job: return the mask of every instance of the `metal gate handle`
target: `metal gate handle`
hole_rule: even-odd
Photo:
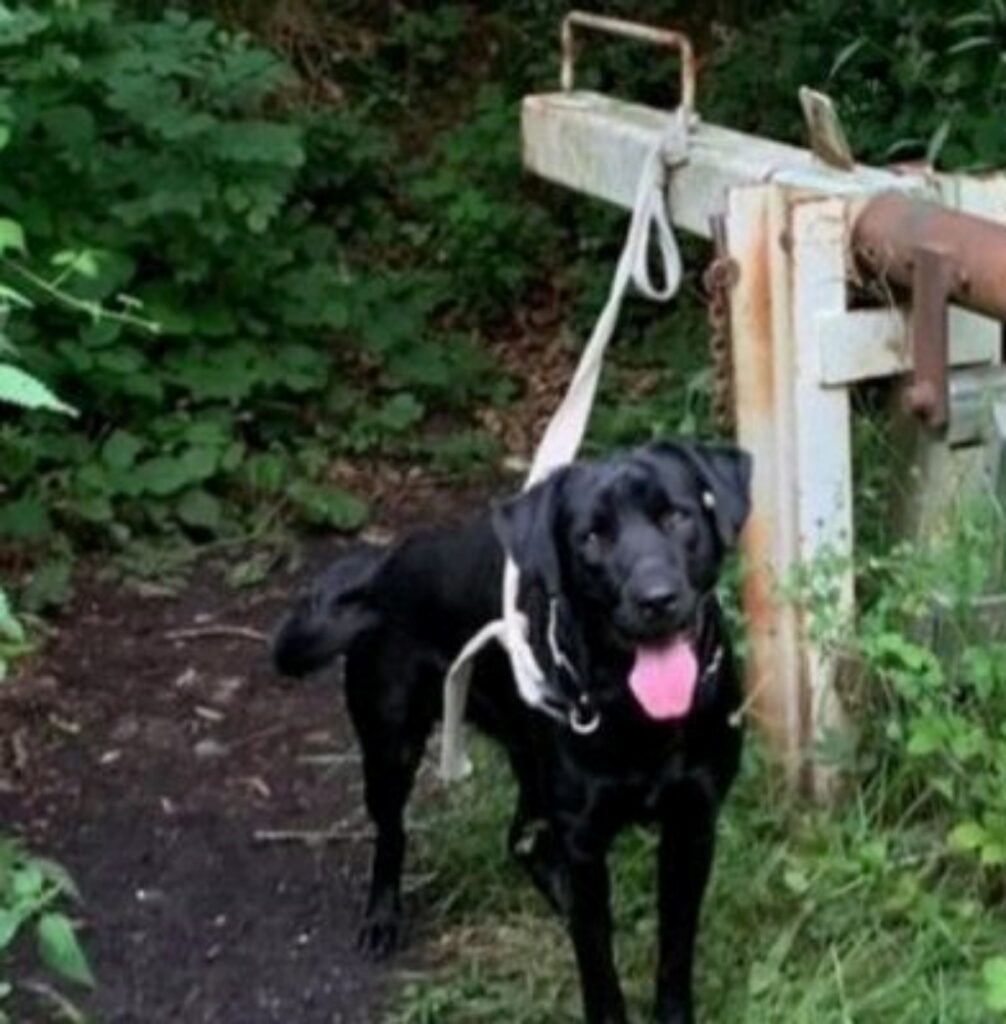
[[[562,25],[562,53],[561,88],[568,93],[574,89],[574,64],[575,60],[574,27],[586,28],[643,42],[650,43],[679,51],[681,59],[681,106],[689,123],[695,108],[696,88],[696,64],[694,50],[690,40],[684,33],[574,10],[564,18]]]

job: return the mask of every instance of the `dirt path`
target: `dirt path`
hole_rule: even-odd
[[[101,985],[86,1005],[105,1024],[374,1024],[379,1020],[393,970],[363,964],[353,948],[369,849],[354,746],[337,688],[319,681],[286,689],[271,675],[262,645],[240,636],[179,636],[174,631],[223,624],[268,630],[294,585],[291,576],[275,578],[252,592],[234,593],[208,568],[177,598],[137,597],[133,591],[85,580],[62,617],[59,633],[40,665],[0,693],[0,804],[4,826],[68,866],[84,894],[85,940]],[[263,832],[324,829],[335,824],[344,837],[319,845],[260,838]],[[425,501],[435,514],[476,499],[442,497]]]
[[[70,868],[86,897],[87,943],[101,984],[91,1006],[105,1024],[305,1022],[372,1022],[378,1019],[383,972],[360,963],[352,953],[353,927],[368,846],[358,837],[313,850],[300,842],[255,842],[257,831],[321,828],[340,821],[350,834],[362,831],[352,743],[334,688],[317,685],[284,690],[271,678],[261,645],[236,636],[171,639],[171,631],[222,622],[268,629],[286,589],[279,581],[250,597],[234,597],[209,576],[196,580],[178,600],[144,598],[88,583],[66,614],[66,624],[37,675],[21,680],[4,700],[6,723],[0,732],[14,738],[7,753],[9,819],[34,847],[58,857]]]

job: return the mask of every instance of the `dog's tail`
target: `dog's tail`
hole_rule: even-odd
[[[358,547],[337,559],[296,601],[280,622],[273,635],[271,650],[273,664],[280,674],[299,678],[330,664],[345,651],[353,640],[378,624],[378,613],[368,602],[369,588],[388,555],[387,549],[367,544]]]

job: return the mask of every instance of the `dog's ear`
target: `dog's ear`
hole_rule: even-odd
[[[736,446],[683,441],[679,442],[659,442],[648,447],[649,453],[659,462],[661,458],[676,457],[686,462],[696,474],[703,489],[701,500],[712,516],[720,542],[728,549],[734,547],[750,511],[751,480],[753,464],[750,454]]]
[[[509,557],[514,561],[523,576],[540,584],[549,596],[557,596],[561,589],[561,571],[556,539],[557,517],[566,470],[561,469],[526,491],[497,503],[493,506],[492,521],[495,532]]]

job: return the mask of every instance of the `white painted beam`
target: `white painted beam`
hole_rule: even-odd
[[[671,113],[589,92],[578,92],[531,95],[523,101],[522,122],[525,167],[546,179],[631,210],[645,155],[659,142],[674,120]],[[919,178],[862,166],[849,173],[819,162],[810,151],[698,121],[690,135],[688,161],[674,170],[668,196],[675,225],[704,237],[710,237],[710,217],[726,213],[728,191],[738,186],[773,183],[839,197],[866,196],[891,189],[916,190],[924,187]]]
[[[900,307],[885,309],[868,309],[845,312],[833,310],[819,313],[816,319],[815,332],[820,354],[819,359],[820,383],[830,387],[842,387],[872,379],[909,373],[913,365],[907,312]],[[958,367],[986,364],[994,361],[988,338],[983,331],[963,329],[954,330],[951,324],[949,366]]]

